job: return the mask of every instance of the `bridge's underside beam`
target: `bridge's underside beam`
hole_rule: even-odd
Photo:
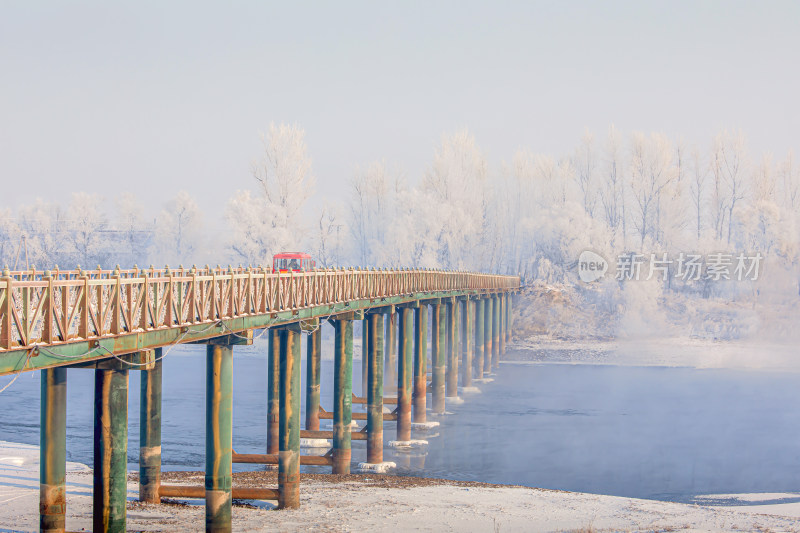
[[[444,291],[375,299],[366,299],[278,312],[225,319],[209,322],[143,331],[70,342],[0,351],[0,376],[17,372],[72,365],[105,359],[114,356],[120,356],[167,346],[177,343],[187,343],[205,340],[237,333],[242,335],[249,330],[285,325],[311,319],[326,318],[345,313],[356,313],[371,309],[412,303],[420,299],[425,303],[439,299],[482,294],[486,295],[504,292],[500,289],[484,290]]]

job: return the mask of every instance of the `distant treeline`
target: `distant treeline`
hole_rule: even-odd
[[[253,189],[236,192],[226,203],[225,228],[208,233],[196,202],[186,191],[167,202],[153,220],[146,220],[140,201],[127,192],[108,204],[97,194],[75,193],[66,205],[42,202],[0,211],[0,257],[10,267],[88,266],[230,263],[235,264],[266,264],[276,251],[307,250],[314,254],[319,266],[422,267],[517,273],[528,279],[574,280],[576,259],[583,249],[595,250],[611,260],[622,253],[759,252],[796,280],[800,239],[800,167],[794,164],[792,152],[777,161],[769,154],[753,157],[741,132],[722,131],[703,148],[656,133],[623,135],[612,126],[601,138],[586,131],[572,152],[557,157],[521,148],[510,160],[491,166],[472,135],[466,130],[443,136],[423,176],[407,176],[399,166],[380,161],[357,166],[341,197],[314,203],[314,174],[304,131],[296,125],[272,125],[263,136],[264,151],[252,169]]]

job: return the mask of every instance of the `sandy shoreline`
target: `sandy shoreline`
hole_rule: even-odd
[[[800,531],[800,494],[717,495],[708,501],[739,505],[705,506],[473,482],[410,477],[353,474],[346,476],[311,474],[301,476],[301,510],[276,511],[272,502],[236,502],[233,511],[233,526],[236,531],[474,531],[703,531]],[[137,502],[138,489],[135,472],[129,475],[128,531],[204,531],[204,501],[197,499],[172,500],[158,505]],[[0,531],[36,531],[38,526],[38,474],[29,468],[12,475],[10,465],[4,463],[0,471]],[[67,527],[71,531],[91,531],[92,476],[90,471],[73,469],[68,476]],[[276,472],[234,473],[234,487],[272,487],[277,485]],[[191,485],[202,483],[202,472],[164,472],[164,482]]]

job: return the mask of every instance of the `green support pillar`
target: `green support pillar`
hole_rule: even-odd
[[[401,308],[399,315],[399,352],[397,388],[398,392],[397,425],[397,441],[411,441],[411,414],[413,370],[413,331],[412,308]]]
[[[507,342],[511,342],[512,337],[513,309],[513,297],[510,292],[508,295],[508,308],[507,325],[507,329],[506,333],[507,337]]]
[[[367,408],[368,412],[367,431],[367,463],[375,464],[383,462],[383,352],[384,342],[383,335],[384,319],[381,313],[371,313],[369,317],[368,346],[369,350],[368,357],[368,387]]]
[[[427,305],[421,305],[415,311],[415,336],[414,359],[414,378],[413,401],[413,421],[416,423],[426,423],[426,417],[427,373]]]
[[[369,343],[368,336],[369,326],[368,322],[369,318],[365,317],[362,321],[362,348],[361,359],[362,363],[361,368],[361,397],[366,398],[368,394],[368,362],[369,356],[368,357],[369,348],[368,350]]]
[[[66,385],[67,369],[63,367],[41,370],[40,423],[40,532],[64,533],[65,529],[66,494],[65,486],[66,464]]]
[[[458,312],[459,308],[458,301],[454,300],[446,304],[447,314],[447,357],[446,380],[446,397],[458,397],[458,359],[459,355],[458,342]]]
[[[301,342],[299,329],[291,329],[287,327],[280,330],[280,416],[278,480],[280,494],[278,507],[282,509],[287,508],[291,509],[300,507],[299,494],[300,420],[300,399],[301,381],[300,377],[301,359]]]
[[[464,299],[461,324],[461,346],[462,350],[461,373],[462,387],[472,387],[472,350],[471,346],[472,338],[472,315],[473,303],[468,299]]]
[[[120,364],[114,369],[95,369],[94,414],[93,502],[93,532],[126,532],[127,458],[128,370]]]
[[[221,344],[206,344],[206,432],[205,455],[205,493],[206,505],[205,516],[207,532],[231,532],[232,492],[232,411],[233,389],[233,363],[232,346]]]
[[[156,360],[151,369],[141,371],[140,378],[140,420],[139,463],[139,497],[140,501],[151,503],[160,503],[159,493],[161,466],[161,417],[162,395],[162,348],[156,348],[155,353]]]
[[[307,340],[307,381],[306,396],[306,430],[319,431],[320,383],[321,343],[321,334],[320,327],[308,333]]]
[[[432,369],[431,385],[432,391],[432,409],[435,414],[444,414],[445,410],[445,350],[447,342],[445,310],[443,306],[435,303],[432,307],[432,353],[431,357]]]
[[[492,339],[492,332],[493,302],[491,297],[487,297],[484,301],[484,374],[491,373],[492,371],[492,363],[493,353],[492,348],[493,344]]]
[[[398,317],[398,313],[388,313],[386,322],[385,353],[384,378],[384,383],[385,391],[391,391],[395,389],[397,382],[397,368],[398,360],[397,356],[398,348],[397,323]]]
[[[493,300],[492,307],[493,312],[492,315],[492,367],[494,371],[499,368],[500,348],[500,344],[499,340],[500,336],[500,304],[499,299],[496,295],[491,299]]]
[[[280,402],[280,335],[278,329],[270,329],[268,332],[268,359],[267,380],[268,394],[267,417],[267,454],[272,454],[277,455],[279,450]]]
[[[499,296],[500,309],[499,318],[499,354],[504,356],[505,352],[505,346],[506,336],[505,332],[506,326],[506,305],[507,307],[506,298],[506,294],[504,293]]]
[[[351,452],[352,391],[353,328],[352,320],[333,320],[335,331],[334,367],[334,402],[333,425],[333,457],[332,474],[350,474]]]
[[[478,298],[475,302],[475,353],[476,365],[475,363],[476,377],[479,379],[483,379],[484,369],[484,299]]]

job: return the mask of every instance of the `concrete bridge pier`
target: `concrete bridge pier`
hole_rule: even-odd
[[[268,357],[267,380],[268,395],[267,414],[267,449],[266,453],[272,455],[277,455],[279,451],[280,401],[280,335],[278,329],[272,328],[268,330]]]
[[[472,348],[471,344],[472,338],[473,302],[467,297],[462,300],[463,306],[461,325],[461,337],[462,359],[460,367],[461,369],[461,379],[462,387],[472,387]]]
[[[484,303],[484,374],[492,374],[493,345],[493,336],[492,332],[493,316],[493,300],[490,296],[485,298]]]
[[[334,363],[334,391],[333,436],[333,453],[332,474],[349,474],[351,461],[351,431],[352,409],[352,371],[353,349],[353,321],[348,319],[331,320],[335,330]]]
[[[413,343],[414,331],[412,317],[413,309],[406,306],[399,309],[399,347],[397,393],[397,410],[396,441],[406,442],[411,440],[412,400],[412,387],[414,366],[413,361]]]
[[[376,464],[383,462],[383,406],[384,324],[383,310],[379,309],[368,313],[368,359],[367,416],[367,463]]]
[[[126,527],[127,466],[128,412],[128,365],[116,359],[110,359],[95,370],[94,405],[93,501],[93,532],[124,532]]]
[[[432,366],[431,379],[432,401],[432,411],[437,414],[444,414],[445,410],[445,351],[447,343],[446,311],[443,305],[439,303],[432,304],[432,314],[431,361]]]
[[[396,392],[397,381],[398,349],[398,325],[397,325],[399,313],[395,312],[391,312],[386,315],[385,355],[384,392]]]
[[[299,492],[300,436],[301,350],[300,328],[298,324],[292,324],[279,329],[280,341],[280,394],[279,409],[280,413],[278,467],[279,500],[278,507],[291,509],[300,507]]]
[[[66,491],[65,487],[66,465],[66,401],[67,369],[63,367],[44,369],[41,373],[40,448],[40,531],[50,533],[63,533],[65,529]]]
[[[368,322],[369,318],[366,315],[361,322],[362,324],[362,337],[361,360],[361,397],[366,398],[368,394],[368,351],[369,341],[368,336],[369,326]]]
[[[514,306],[514,299],[509,293],[508,298],[508,329],[506,333],[507,337],[506,341],[511,343],[511,335],[514,325],[514,312],[513,314]]]
[[[139,497],[140,501],[151,503],[160,503],[159,489],[160,485],[161,461],[161,418],[162,396],[162,348],[155,348],[154,353],[154,362],[151,369],[144,368],[141,372],[140,389],[139,481]]]
[[[206,417],[205,474],[205,498],[206,502],[205,521],[207,532],[231,532],[232,492],[232,431],[233,363],[232,346],[221,341],[208,343],[206,347]]]
[[[477,298],[475,301],[475,361],[476,379],[483,379],[484,369],[484,304],[485,300],[481,298]]]
[[[492,314],[492,369],[496,371],[499,367],[500,347],[500,299],[496,294],[492,298],[493,301],[492,306],[493,313]]]
[[[425,423],[427,420],[426,413],[427,379],[427,315],[428,305],[421,303],[415,310],[415,331],[414,362],[413,419],[413,423]]]
[[[447,322],[447,358],[446,381],[446,397],[455,398],[458,396],[458,366],[459,352],[458,343],[459,303],[457,299],[452,299],[446,304]]]
[[[306,366],[307,373],[306,380],[306,396],[305,425],[307,430],[318,431],[320,426],[319,419],[320,398],[321,386],[320,388],[321,364],[321,325],[319,322],[317,327],[308,333],[307,337]]]
[[[501,304],[500,309],[500,315],[499,319],[500,323],[499,332],[499,352],[500,356],[505,355],[506,331],[507,303],[506,294],[502,294],[498,297]]]

